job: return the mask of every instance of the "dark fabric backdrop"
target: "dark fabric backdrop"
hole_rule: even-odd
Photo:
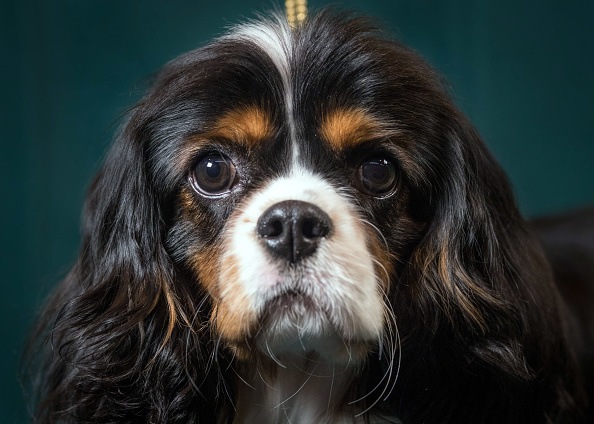
[[[45,295],[61,278],[75,258],[79,239],[79,218],[85,190],[107,148],[123,112],[140,97],[152,72],[181,52],[199,46],[231,24],[280,4],[281,0],[192,1],[188,0],[155,1],[87,0],[0,0],[0,203],[1,242],[0,247],[0,423],[27,423],[25,404],[17,379],[19,357],[27,331]],[[377,17],[389,31],[416,49],[446,76],[461,107],[470,116],[510,176],[523,212],[529,216],[551,213],[594,203],[594,69],[594,3],[590,0],[555,1],[421,0],[375,1],[343,1],[343,7],[354,8]],[[310,7],[319,8],[326,2],[310,0]]]

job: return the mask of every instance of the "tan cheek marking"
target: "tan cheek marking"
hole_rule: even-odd
[[[194,253],[191,260],[191,266],[200,284],[209,294],[213,303],[213,309],[210,320],[216,330],[222,338],[231,343],[241,342],[250,335],[250,330],[256,326],[257,317],[252,305],[240,282],[240,272],[237,260],[234,255],[226,255],[223,247],[222,242],[214,244]],[[180,197],[180,206],[187,219],[196,220],[196,211],[192,194],[186,190],[183,190]]]
[[[196,252],[192,252],[191,261],[191,266],[200,283],[207,292],[214,298],[218,296],[217,292],[219,275],[219,260],[222,250],[218,244],[214,244]],[[180,194],[179,205],[182,211],[183,216],[189,221],[200,222],[202,218],[199,211],[196,207],[194,198],[189,190],[183,189]]]
[[[219,335],[225,340],[229,342],[241,341],[249,336],[250,331],[255,325],[257,317],[251,306],[249,299],[243,290],[240,283],[240,272],[233,258],[226,258],[224,264],[220,262],[221,249],[217,247],[209,247],[194,256],[193,267],[198,275],[199,282],[211,296],[213,303],[213,310],[210,320]]]
[[[330,145],[335,150],[339,150],[356,145],[362,142],[387,135],[388,133],[382,126],[380,122],[369,113],[363,109],[359,108],[348,108],[336,110],[325,117],[320,128],[320,132],[322,136]]]
[[[201,285],[204,287],[213,299],[217,299],[219,295],[219,268],[220,248],[217,246],[212,246],[201,251],[194,256],[193,261],[193,267],[197,274]]]
[[[221,273],[221,284],[226,284],[224,290],[221,288],[222,295],[217,303],[216,311],[213,314],[212,318],[220,335],[228,341],[241,341],[250,337],[250,331],[256,324],[257,317],[249,298],[239,283],[240,279],[240,272],[235,257],[230,257],[225,260],[224,268]]]
[[[185,188],[181,190],[179,201],[179,205],[183,212],[184,216],[194,221],[197,212],[195,204],[195,200],[193,195],[189,189]]]
[[[250,106],[230,111],[217,120],[212,131],[207,136],[219,137],[250,146],[257,144],[271,137],[273,133],[273,127],[269,115],[259,108],[254,106]]]

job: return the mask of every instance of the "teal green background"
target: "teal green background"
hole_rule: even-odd
[[[45,295],[62,277],[76,257],[79,235],[80,212],[86,187],[104,155],[122,114],[140,97],[151,74],[165,62],[223,32],[227,26],[283,3],[271,1],[188,1],[59,0],[51,1],[0,1],[0,221],[1,229],[0,258],[0,423],[27,423],[27,416],[17,377],[19,356],[30,325]],[[512,179],[522,211],[529,216],[551,213],[594,203],[594,1],[431,1],[427,0],[365,1],[343,1],[342,7],[354,8],[377,17],[390,32],[416,49],[446,76],[462,109],[468,114]],[[309,1],[312,8],[324,6],[324,1]]]

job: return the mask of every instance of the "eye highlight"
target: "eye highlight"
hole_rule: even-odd
[[[398,179],[395,165],[389,160],[382,158],[374,158],[363,162],[358,168],[355,177],[355,187],[360,191],[366,194],[376,197],[385,197],[391,195],[396,186]]]
[[[216,197],[224,195],[228,193],[235,187],[239,180],[236,168],[232,161],[226,156],[220,153],[210,153],[200,158],[195,164],[191,170],[189,178],[192,186],[196,192],[206,197]]]

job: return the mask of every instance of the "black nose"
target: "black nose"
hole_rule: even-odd
[[[330,217],[318,207],[308,202],[292,200],[288,200],[276,204],[267,209],[260,217],[257,224],[257,233],[262,239],[265,246],[274,254],[292,263],[296,263],[302,259],[311,255],[315,252],[321,239],[329,235],[332,229]]]

